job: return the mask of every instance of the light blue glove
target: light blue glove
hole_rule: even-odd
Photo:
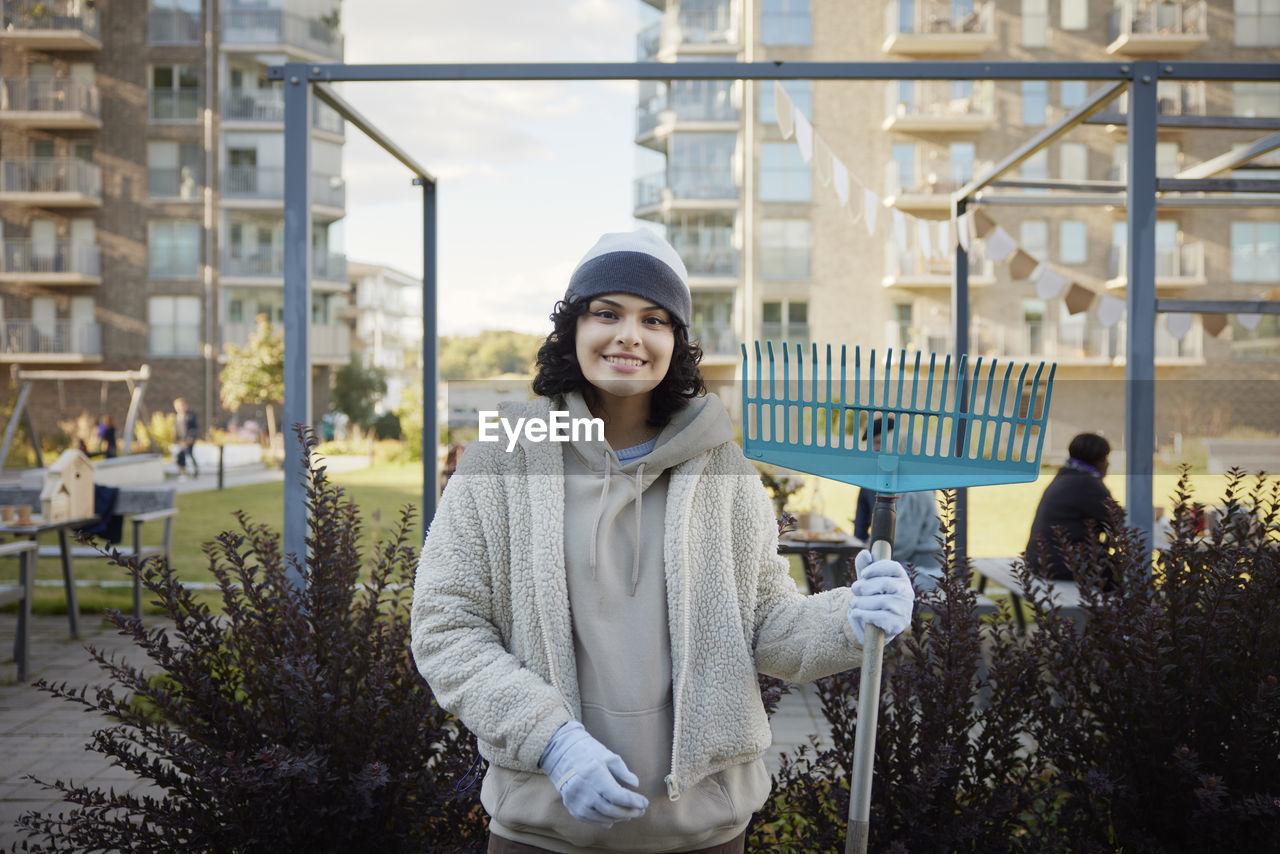
[[[860,643],[865,643],[865,627],[868,623],[878,627],[884,632],[886,644],[909,627],[915,598],[914,590],[903,565],[890,559],[875,561],[869,550],[863,550],[856,556],[855,565],[858,578],[852,585],[847,617],[854,633]]]
[[[623,759],[592,737],[578,721],[568,721],[554,733],[539,762],[561,795],[566,808],[577,820],[609,828],[617,821],[632,819],[643,815],[648,805],[647,798],[620,785],[638,786],[639,780],[626,766]]]

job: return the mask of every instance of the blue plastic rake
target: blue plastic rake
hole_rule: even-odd
[[[930,355],[924,366],[919,352],[909,364],[906,352],[891,350],[885,352],[882,374],[877,367],[876,351],[871,349],[864,379],[860,348],[854,348],[852,383],[847,372],[846,348],[840,347],[838,382],[833,373],[832,348],[825,346],[825,375],[820,376],[818,344],[811,344],[807,377],[804,346],[781,347],[781,379],[772,341],[766,343],[765,356],[756,341],[753,365],[743,344],[742,405],[744,454],[749,458],[875,490],[877,497],[870,528],[871,550],[876,560],[891,558],[897,493],[1032,481],[1038,476],[1056,365],[1039,364],[1028,381],[1029,365],[1023,365],[1014,379],[1014,365],[978,358],[971,371],[963,354],[952,367],[952,358]],[[868,839],[875,733],[877,725],[884,637],[880,629],[869,624],[865,630],[845,854],[864,854]]]

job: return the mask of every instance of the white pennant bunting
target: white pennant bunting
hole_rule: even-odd
[[[986,257],[995,261],[1002,261],[1009,257],[1018,247],[1016,242],[1002,227],[998,226],[986,237]]]
[[[833,188],[842,206],[849,203],[850,190],[848,169],[833,153],[831,157],[832,171],[832,180]]]
[[[1038,297],[1043,300],[1053,299],[1059,296],[1067,284],[1067,279],[1046,265],[1042,265],[1040,274],[1035,283]]]
[[[783,139],[790,139],[794,130],[794,106],[789,96],[784,89],[780,81],[774,81],[775,111],[778,125],[782,135]]]
[[[1235,316],[1237,322],[1247,330],[1254,331],[1262,319],[1262,315],[1257,313],[1242,313]]]
[[[1103,295],[1099,297],[1096,309],[1096,315],[1103,326],[1109,328],[1119,321],[1124,314],[1125,306],[1125,301],[1109,295]]]
[[[924,220],[917,220],[918,244],[920,246],[922,257],[929,259],[934,257],[934,252],[932,244],[931,224]]]
[[[905,216],[902,211],[895,209],[892,212],[892,229],[895,242],[902,252],[906,252],[908,248],[908,234]]]
[[[863,192],[864,200],[864,208],[863,210],[865,221],[869,234],[874,235],[876,228],[878,212],[880,207],[880,199],[876,193],[870,189],[864,188]]]
[[[937,221],[937,257],[944,260],[948,259],[955,247],[955,241],[953,235],[952,223],[950,219]]]
[[[806,117],[799,110],[794,111],[796,141],[805,163],[809,163],[813,156],[813,131],[812,126]]]
[[[962,249],[966,252],[970,251],[972,236],[972,227],[973,211],[968,211],[956,220],[956,224],[957,238]]]
[[[1183,338],[1190,328],[1192,323],[1192,314],[1183,312],[1171,312],[1166,314],[1166,327],[1168,331],[1175,339],[1179,339]]]

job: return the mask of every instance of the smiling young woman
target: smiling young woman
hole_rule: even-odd
[[[415,583],[412,635],[414,657],[440,703],[475,733],[488,764],[480,797],[490,817],[490,852],[583,851],[742,852],[746,823],[768,796],[769,778],[761,759],[772,738],[756,680],[757,672],[803,682],[857,665],[863,624],[878,624],[890,638],[908,625],[914,595],[901,565],[889,560],[866,565],[856,585],[810,597],[799,593],[777,548],[777,530],[770,498],[737,443],[723,402],[707,392],[698,368],[702,350],[687,337],[692,308],[686,268],[674,249],[655,233],[604,234],[575,270],[538,356],[533,401],[505,407],[501,415],[511,423],[600,418],[604,434],[552,443],[512,431],[510,442],[476,442],[467,450],[445,489],[422,551]]]

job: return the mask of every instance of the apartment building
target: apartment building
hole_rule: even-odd
[[[383,369],[387,380],[387,391],[381,403],[381,411],[396,411],[407,389],[422,384],[421,354],[423,341],[421,280],[388,266],[351,261],[348,265],[350,284],[347,312],[351,330],[352,356],[359,359],[364,366]]]
[[[730,391],[739,342],[765,338],[947,352],[952,346],[950,303],[952,264],[868,233],[778,128],[773,83],[697,81],[641,84],[636,141],[654,168],[635,181],[635,216],[662,226],[689,266],[694,296],[694,331],[702,340],[710,384]],[[1273,0],[892,0],[875,4],[817,0],[646,0],[660,15],[638,35],[641,61],[969,60],[1096,61],[1159,59],[1280,62],[1280,4]],[[882,218],[896,209],[925,220],[949,218],[950,192],[1081,103],[1098,84],[1081,81],[788,81],[787,94],[858,182],[878,194]],[[1051,445],[1089,428],[1121,440],[1124,432],[1124,321],[1106,327],[1092,312],[1072,314],[1062,298],[1039,299],[1035,286],[976,254],[971,260],[971,353],[1058,362]],[[1170,333],[1162,316],[1157,331],[1157,432],[1162,443],[1176,433],[1211,435],[1238,426],[1274,430],[1280,418],[1280,330],[1272,316],[1249,328],[1232,319],[1216,338],[1195,319],[1181,338]],[[1194,201],[1158,210],[1156,291],[1163,297],[1254,299],[1280,284],[1280,209],[1275,198],[1250,197],[1225,207]],[[1055,190],[1024,188],[992,191],[1016,203],[982,206],[1026,251],[1095,293],[1124,297],[1125,212],[1112,195],[1079,192],[1068,202]],[[1160,82],[1158,174],[1170,175],[1280,129],[1280,84]],[[1100,182],[1124,180],[1127,161],[1124,100],[1020,166],[1018,178]],[[1280,160],[1272,157],[1237,176],[1280,178]]]
[[[267,81],[268,66],[292,60],[341,61],[343,48],[336,0],[4,0],[0,33],[0,364],[22,368],[133,370],[146,363],[152,372],[145,399],[149,409],[165,411],[175,396],[184,395],[206,425],[229,419],[219,404],[218,375],[227,345],[244,345],[260,313],[280,324],[283,316],[283,99],[279,84]],[[326,405],[331,367],[349,358],[349,332],[343,316],[348,286],[345,259],[330,242],[346,207],[342,176],[343,123],[331,109],[316,103],[312,128],[313,374],[316,412]],[[80,381],[36,384],[32,409],[42,432],[81,412],[110,412],[121,422],[128,402],[125,387]],[[10,400],[14,391],[6,369],[0,382]]]

